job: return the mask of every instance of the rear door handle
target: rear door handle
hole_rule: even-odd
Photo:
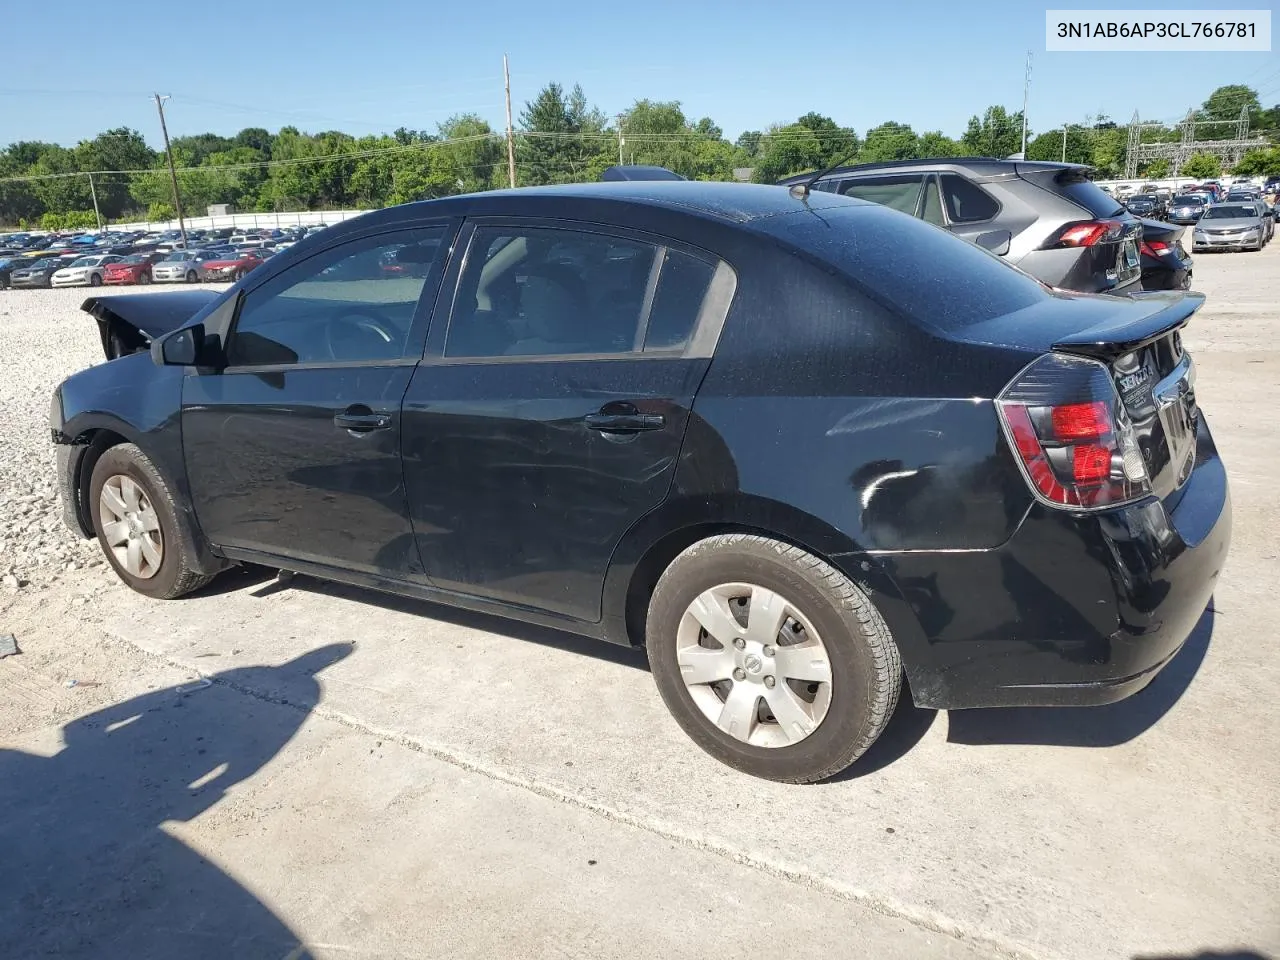
[[[660,429],[665,426],[665,418],[662,414],[626,413],[601,413],[587,414],[583,421],[589,429],[607,433],[629,433]]]
[[[390,414],[374,413],[366,407],[355,407],[334,415],[334,426],[356,433],[365,433],[390,428],[392,420]]]

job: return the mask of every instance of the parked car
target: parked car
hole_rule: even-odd
[[[1259,199],[1255,199],[1252,204],[1257,211],[1264,227],[1264,245],[1270,242],[1274,235],[1276,213],[1274,209],[1263,200]]]
[[[54,288],[74,286],[101,286],[104,281],[105,266],[119,262],[122,258],[115,255],[100,255],[83,256],[54,272],[50,279],[50,286]]]
[[[152,280],[157,283],[168,282],[179,282],[194,283],[207,279],[204,270],[204,264],[221,256],[219,252],[203,250],[174,250],[163,259],[154,263],[151,270]]]
[[[1274,195],[1280,193],[1280,177],[1275,176],[1271,176],[1264,182],[1263,193],[1270,195]]]
[[[78,258],[74,256],[52,256],[38,259],[14,270],[10,273],[9,285],[14,288],[51,288],[51,278],[55,272]]]
[[[146,253],[136,253],[106,267],[104,274],[104,282],[108,285],[146,285],[152,283],[152,268],[154,264],[164,259],[168,254],[157,251]]]
[[[1139,246],[1142,271],[1142,287],[1143,291],[1164,290],[1185,290],[1190,288],[1194,262],[1181,243],[1186,228],[1169,223],[1152,220],[1143,220],[1143,237]]]
[[[1193,251],[1212,249],[1231,249],[1260,251],[1266,243],[1267,228],[1254,202],[1213,204],[1208,208],[1195,228],[1193,239]]]
[[[1082,292],[1119,293],[1137,289],[1141,279],[1139,250],[1141,221],[1089,179],[1088,168],[1077,165],[984,159],[979,158],[908,161],[841,168],[824,177],[814,188],[881,203],[940,226],[995,253],[1053,287]],[[789,186],[805,182],[803,175],[782,181]]]
[[[0,290],[6,289],[10,284],[10,277],[13,271],[25,267],[29,262],[19,257],[11,256],[0,257]]]
[[[252,251],[224,252],[219,256],[204,262],[204,278],[208,280],[224,280],[237,281],[264,262],[262,258]]]
[[[231,289],[88,298],[110,361],[82,370],[56,388],[50,416],[66,519],[79,535],[98,537],[107,561],[128,586],[157,599],[186,594],[234,563],[254,562],[504,615],[624,644],[644,644],[659,692],[683,728],[711,755],[752,774],[798,783],[831,777],[865,751],[885,727],[905,678],[913,700],[925,707],[1109,703],[1144,687],[1185,641],[1211,598],[1229,545],[1230,511],[1225,471],[1191,385],[1194,370],[1179,333],[1204,300],[1190,293],[1124,298],[1059,294],[973,245],[896,211],[839,196],[740,184],[629,181],[446,198],[368,213],[268,262]],[[390,250],[400,262],[430,265],[415,278],[365,270]]]
[[[1194,224],[1202,215],[1208,204],[1204,194],[1194,193],[1182,193],[1174,196],[1166,218],[1172,223],[1184,225]]]
[[[1151,218],[1162,219],[1168,212],[1164,202],[1158,195],[1150,193],[1134,195],[1126,201],[1125,205],[1130,212],[1141,218]]]

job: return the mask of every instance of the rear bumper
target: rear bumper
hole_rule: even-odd
[[[1199,429],[1196,467],[1184,487],[1164,502],[1154,500],[1098,514],[1075,516],[1037,504],[1007,543],[990,551],[918,552],[880,556],[886,571],[896,582],[903,601],[882,608],[892,632],[921,638],[921,643],[900,644],[914,699],[918,705],[946,709],[995,706],[1097,705],[1114,702],[1143,689],[1186,642],[1209,603],[1227,555],[1231,531],[1231,505],[1225,470],[1202,416]]]

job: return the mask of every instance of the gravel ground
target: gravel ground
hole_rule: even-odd
[[[0,290],[0,437],[5,451],[0,464],[0,590],[11,591],[45,585],[78,568],[106,565],[95,543],[69,536],[61,522],[53,467],[54,453],[47,430],[49,399],[55,386],[72,373],[104,360],[95,321],[77,308],[89,294],[87,287],[32,291]],[[96,291],[100,295],[147,293],[170,288],[152,286]],[[209,285],[222,290],[226,285]]]

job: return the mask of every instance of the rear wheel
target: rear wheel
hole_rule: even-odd
[[[785,782],[817,782],[838,773],[864,753],[881,733],[896,704],[902,679],[899,653],[881,616],[867,597],[837,569],[797,547],[759,536],[731,533],[701,541],[679,555],[660,578],[649,604],[646,638],[651,669],[662,698],[683,730],[710,755],[749,774]]]
[[[122,444],[106,450],[95,464],[90,480],[89,503],[93,527],[105,556],[121,580],[136,591],[155,598],[168,599],[179,597],[203,586],[213,578],[194,571],[195,550],[177,520],[177,510],[167,486],[149,459],[133,444]]]
[[[142,271],[138,276],[138,283],[141,285],[146,285],[151,283],[151,274],[147,271]]]
[[[194,270],[189,270],[186,274],[185,279],[188,284],[193,284],[199,281],[198,273]]]

